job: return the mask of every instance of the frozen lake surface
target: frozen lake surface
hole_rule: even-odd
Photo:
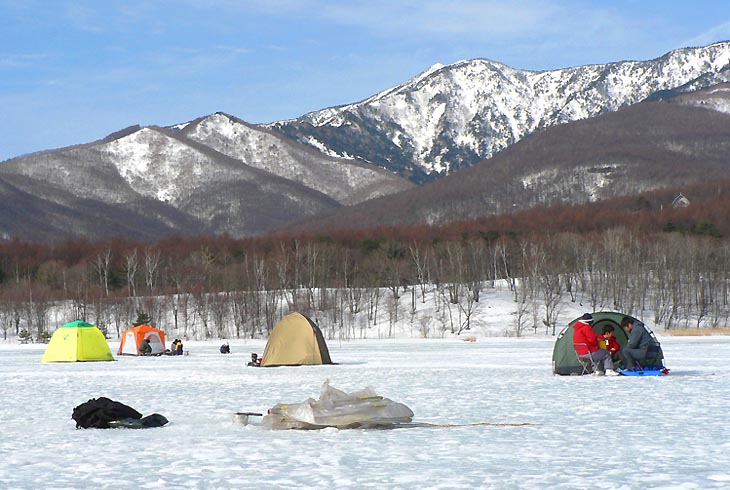
[[[730,370],[728,337],[660,337],[670,376],[649,378],[609,377],[562,377],[551,375],[552,338],[524,339],[489,338],[470,343],[457,340],[371,340],[327,343],[336,366],[263,368],[246,368],[251,352],[263,353],[264,341],[231,342],[232,355],[218,354],[218,343],[186,343],[189,357],[119,358],[114,362],[40,364],[45,345],[0,345],[0,489],[144,489],[167,488],[235,489],[255,488],[500,489],[510,488],[701,489],[730,487]],[[371,386],[377,393],[408,405],[415,413],[414,421],[436,423],[533,423],[522,427],[481,426],[368,430],[268,431],[255,424],[244,426],[231,421],[235,411],[264,411],[279,402],[297,403],[318,396],[324,380],[347,392]],[[71,415],[74,406],[102,395],[129,405],[146,415],[157,411],[171,421],[163,428],[143,430],[76,430]],[[114,353],[119,343],[109,342]]]

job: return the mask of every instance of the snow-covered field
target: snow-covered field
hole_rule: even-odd
[[[0,489],[290,488],[442,488],[593,488],[622,489],[679,488],[730,488],[729,337],[661,337],[671,375],[657,378],[598,377],[561,377],[550,374],[553,339],[486,338],[473,343],[456,340],[366,340],[328,343],[335,366],[247,368],[250,352],[263,353],[264,341],[232,342],[232,355],[218,354],[218,343],[188,343],[189,357],[119,358],[114,362],[40,364],[44,345],[0,344]],[[347,392],[370,386],[380,394],[408,405],[415,413],[414,421],[436,423],[532,423],[523,427],[479,426],[369,430],[267,431],[255,423],[245,426],[232,422],[235,411],[263,411],[279,402],[297,402],[317,397],[324,380]],[[146,430],[77,430],[71,417],[73,406],[101,395],[129,404],[145,415],[158,411],[171,421],[166,427]]]

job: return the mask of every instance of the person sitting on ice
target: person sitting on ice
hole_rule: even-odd
[[[140,355],[147,356],[152,354],[152,348],[149,339],[146,338],[141,341],[139,348]]]
[[[258,357],[257,353],[252,353],[251,356],[251,361],[247,363],[247,366],[256,367],[260,367],[261,365],[261,358]]]
[[[630,317],[624,317],[621,322],[621,326],[627,333],[628,337],[628,341],[622,350],[624,358],[624,369],[629,370],[641,370],[642,363],[646,360],[648,349],[652,341],[651,336],[642,325],[634,325],[634,320]]]
[[[220,346],[220,353],[226,354],[230,353],[230,347],[228,343],[224,343],[224,344]]]
[[[593,322],[593,317],[590,313],[586,313],[574,324],[573,341],[575,350],[579,358],[585,360],[590,360],[595,363],[598,370],[596,374],[603,375],[607,373],[612,374],[616,374],[609,351],[599,348],[598,339],[591,325]]]
[[[599,344],[604,344],[602,347],[610,352],[614,363],[618,363],[619,361],[623,361],[623,356],[620,350],[621,348],[615,336],[615,328],[611,325],[607,325],[602,328],[602,334],[598,336]]]

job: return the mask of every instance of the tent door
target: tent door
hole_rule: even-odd
[[[125,345],[124,343],[123,353],[133,354],[137,354],[137,346],[135,336],[133,332],[129,332],[126,334]]]

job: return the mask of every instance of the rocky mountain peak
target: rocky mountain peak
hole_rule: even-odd
[[[310,113],[298,119],[276,123],[268,126],[303,143],[324,149],[328,154],[354,156],[389,169],[418,182],[427,181],[488,158],[531,133],[554,125],[594,116],[636,103],[658,92],[690,84],[694,90],[723,81],[730,81],[730,43],[724,42],[704,47],[678,49],[650,61],[625,61],[542,71],[519,70],[485,59],[467,60],[440,67],[434,66],[411,80],[357,103]]]

